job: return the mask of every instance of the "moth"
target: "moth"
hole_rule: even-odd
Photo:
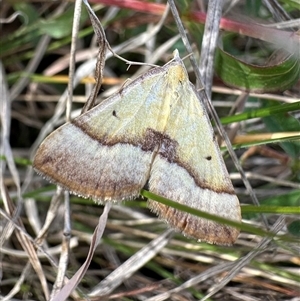
[[[72,193],[104,203],[108,201],[119,202],[138,197],[142,188],[147,184],[151,192],[185,205],[238,222],[241,220],[240,206],[217,143],[208,116],[195,88],[189,81],[185,67],[176,50],[172,60],[162,67],[153,68],[130,83],[89,111],[60,127],[49,135],[40,146],[35,156],[33,165],[38,173]],[[190,237],[212,243],[229,245],[235,241],[239,233],[238,229],[194,216],[167,206],[153,200],[148,200],[148,207],[173,228]]]

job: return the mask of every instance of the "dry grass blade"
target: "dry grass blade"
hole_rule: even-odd
[[[173,230],[168,230],[153,240],[147,245],[137,252],[119,267],[116,269],[91,291],[90,296],[93,297],[106,295],[110,293],[124,281],[130,277],[150,260],[157,255],[160,250],[168,243],[173,234]]]
[[[263,252],[267,245],[271,243],[273,238],[264,238],[257,246],[254,250],[250,252],[245,256],[239,259],[233,267],[231,271],[214,287],[210,290],[212,291],[200,300],[204,301],[206,300],[212,296],[221,289],[238,274],[243,267],[244,267],[260,253]],[[285,221],[283,216],[281,216],[275,223],[271,230],[274,234],[274,237],[285,225]]]
[[[75,68],[76,43],[77,38],[79,29],[81,12],[82,2],[77,0],[75,3],[74,14],[74,18],[72,30],[72,37],[70,53],[69,68],[69,76],[70,80],[68,84],[69,100],[67,103],[66,108],[66,119],[67,121],[71,121],[71,113],[73,98],[73,87]]]
[[[55,295],[61,290],[64,284],[64,281],[69,261],[70,246],[71,230],[70,215],[71,217],[70,210],[70,205],[69,194],[66,190],[64,193],[64,233],[61,245],[61,250],[59,262],[57,275],[51,292],[51,296],[50,300],[52,300]],[[58,193],[59,195],[62,190],[62,189],[58,187]]]
[[[61,290],[51,298],[51,301],[61,301],[66,300],[71,293],[77,286],[82,279],[86,272],[94,255],[96,247],[97,247],[99,243],[104,231],[106,227],[107,220],[109,211],[111,207],[111,204],[107,204],[104,209],[103,213],[99,219],[99,223],[94,232],[91,243],[88,255],[85,262],[75,274]]]
[[[222,11],[223,3],[222,1],[218,1],[212,0],[214,1],[209,1],[207,14],[207,20],[205,26],[201,51],[201,55],[200,59],[199,68],[201,75],[202,83],[205,88],[206,94],[211,98],[214,68],[213,68],[215,53],[217,46],[219,31],[220,20],[222,15]]]
[[[48,286],[45,275],[43,270],[42,265],[37,255],[36,249],[35,248],[30,240],[25,236],[24,236],[23,232],[16,231],[16,235],[19,242],[28,255],[29,260],[39,279],[44,293],[45,299],[48,300],[50,296]],[[1,187],[2,189],[3,195],[3,199],[6,203],[7,207],[9,211],[8,212],[11,218],[14,216],[16,210],[14,205],[10,197],[9,196],[7,189],[5,187]],[[25,230],[25,228],[20,218],[17,218],[15,222],[20,228]]]
[[[100,22],[94,12],[89,5],[87,1],[84,1],[85,4],[89,14],[93,27],[94,31],[96,35],[99,48],[99,51],[97,57],[97,61],[95,70],[95,74],[96,84],[93,89],[82,110],[82,114],[86,112],[94,106],[95,102],[101,86],[103,78],[103,72],[105,64],[106,52],[109,45],[106,38],[104,30],[101,23]]]

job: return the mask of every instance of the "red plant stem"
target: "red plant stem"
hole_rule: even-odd
[[[222,18],[220,24],[220,29],[227,31],[234,32],[239,34],[266,41],[277,45],[277,48],[282,48],[292,53],[297,52],[300,47],[300,36],[295,33],[289,31],[285,31],[274,28],[267,27],[256,23],[248,22],[247,23],[226,18]],[[122,8],[130,9],[146,13],[151,13],[157,15],[162,15],[167,5],[142,1],[140,0],[90,0],[90,2],[104,4],[110,6],[116,6]],[[204,24],[206,19],[206,13],[195,11],[188,14],[182,15],[183,19],[192,20]]]

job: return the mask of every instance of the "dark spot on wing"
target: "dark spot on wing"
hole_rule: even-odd
[[[142,150],[147,151],[153,151],[157,150],[159,155],[167,159],[170,163],[174,161],[176,157],[176,153],[178,144],[179,143],[167,135],[154,130],[155,129],[148,128],[146,132],[145,138],[142,145]]]

